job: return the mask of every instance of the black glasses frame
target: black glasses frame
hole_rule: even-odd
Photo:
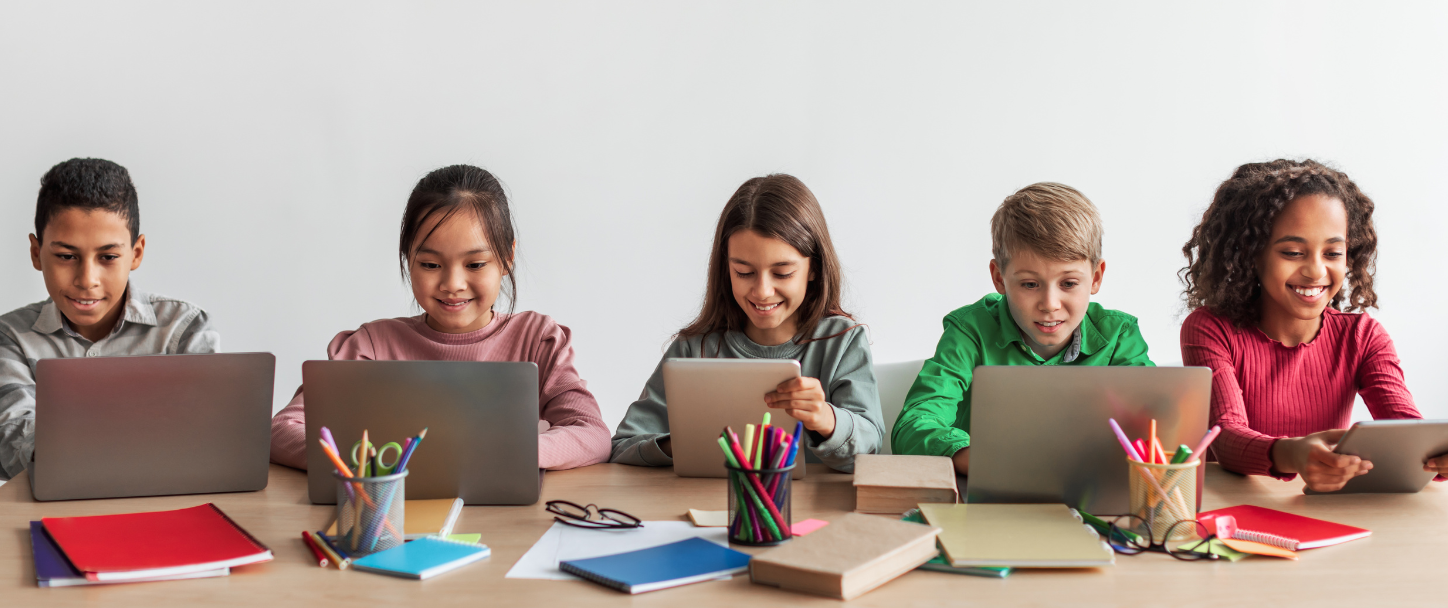
[[[1155,538],[1141,517],[1134,515],[1106,515],[1099,518],[1108,522],[1109,530],[1106,540],[1113,550],[1124,555],[1137,555],[1148,552],[1164,553],[1180,561],[1212,561],[1220,559],[1219,555],[1210,552],[1202,553],[1181,548],[1187,546],[1201,546],[1204,542],[1210,549],[1210,543],[1218,538],[1215,534],[1205,534],[1206,527],[1196,520],[1180,520],[1169,526],[1160,542]],[[1185,541],[1174,547],[1168,547],[1166,542],[1176,534],[1179,527],[1184,525],[1194,526],[1199,532],[1200,541]],[[1145,534],[1138,534],[1136,530],[1146,529]],[[1122,520],[1126,521],[1127,525],[1120,525]],[[1145,538],[1146,542],[1142,543],[1139,539]]]
[[[565,500],[553,500],[545,503],[545,510],[555,515],[554,520],[569,526],[591,529],[629,529],[643,527],[643,522],[636,517],[616,509],[600,508],[596,504],[581,505]]]

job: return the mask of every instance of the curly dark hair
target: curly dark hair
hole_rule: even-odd
[[[1204,307],[1242,327],[1255,326],[1260,317],[1259,299],[1262,293],[1255,262],[1268,245],[1276,217],[1289,202],[1306,195],[1324,195],[1342,200],[1348,215],[1347,292],[1339,291],[1329,305],[1340,311],[1346,299],[1348,312],[1377,306],[1377,297],[1373,289],[1377,236],[1372,220],[1375,205],[1346,174],[1312,160],[1279,160],[1241,165],[1217,190],[1213,200],[1182,250],[1189,264],[1177,273],[1184,286],[1184,299],[1188,310]]]

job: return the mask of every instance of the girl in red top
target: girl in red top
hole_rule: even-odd
[[[1287,480],[1300,473],[1308,487],[1322,491],[1339,490],[1350,478],[1370,472],[1371,462],[1331,452],[1350,422],[1355,395],[1361,395],[1374,418],[1421,418],[1408,391],[1394,346],[1384,327],[1362,310],[1376,306],[1373,278],[1377,239],[1372,220],[1374,204],[1345,174],[1313,161],[1278,161],[1242,165],[1217,191],[1213,201],[1183,249],[1189,265],[1181,271],[1187,307],[1193,310],[1182,325],[1181,343],[1184,365],[1210,367],[1213,371],[1211,422],[1223,428],[1211,451],[1224,468],[1245,474],[1270,475]],[[1425,470],[1448,473],[1448,455],[1425,462]]]

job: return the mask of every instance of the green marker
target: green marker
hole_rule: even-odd
[[[1192,450],[1187,445],[1183,444],[1178,447],[1170,462],[1172,464],[1180,464],[1185,462],[1191,458],[1193,454]]]
[[[1105,521],[1095,516],[1078,509],[1077,511],[1086,522],[1104,536],[1110,533],[1111,525]],[[1133,542],[1141,545],[1143,540],[1140,535],[1125,529],[1118,527],[1116,529],[1116,538],[1120,540]]]

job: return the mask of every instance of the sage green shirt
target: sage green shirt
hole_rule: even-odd
[[[1071,345],[1049,359],[1043,358],[1030,349],[1011,315],[1005,297],[996,293],[950,313],[943,320],[944,330],[934,356],[927,360],[911,388],[891,434],[892,451],[897,454],[937,455],[949,456],[970,445],[969,430],[972,376],[976,366],[1029,365],[1152,366],[1147,345],[1142,337],[1135,317],[1090,303]]]

